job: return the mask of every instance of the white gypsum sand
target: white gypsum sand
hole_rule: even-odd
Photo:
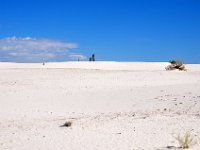
[[[199,140],[200,136],[200,65],[186,65],[187,72],[183,71],[166,71],[165,68],[169,63],[119,62],[67,62],[65,63],[47,63],[43,66],[42,63],[30,64],[0,63],[0,149],[17,150],[121,150],[161,150],[169,148],[178,148],[179,144],[175,137],[188,131],[192,134],[196,143],[191,146],[191,149],[200,150]],[[59,127],[68,121],[73,123],[68,127]]]

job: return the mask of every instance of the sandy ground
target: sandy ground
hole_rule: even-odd
[[[166,63],[141,63],[101,62],[68,62],[66,63],[48,63],[43,66],[42,64],[28,64],[0,63],[0,150],[157,150],[178,149],[179,145],[176,138],[179,134],[190,133],[193,139],[190,149],[200,150],[200,65],[186,65],[187,71],[165,71]],[[67,121],[73,122],[70,127],[59,127]]]

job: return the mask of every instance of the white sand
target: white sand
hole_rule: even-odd
[[[188,72],[174,71],[166,71],[165,67],[168,63],[143,63],[101,62],[68,62],[66,63],[48,63],[44,66],[41,64],[30,64],[0,63],[0,150],[166,150],[168,146],[173,146],[172,149],[176,149],[179,145],[175,139],[178,135],[189,131],[193,137],[195,142],[190,149],[199,150],[200,148],[200,65],[186,65]],[[67,121],[72,121],[72,127],[58,127]]]

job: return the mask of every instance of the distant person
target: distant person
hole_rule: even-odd
[[[92,61],[95,61],[95,54],[92,54]]]
[[[89,61],[92,61],[92,57],[89,57]]]

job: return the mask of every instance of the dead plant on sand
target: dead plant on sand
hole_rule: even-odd
[[[173,70],[177,69],[181,71],[186,71],[185,65],[180,61],[176,60],[171,60],[169,61],[170,65],[169,65],[164,69],[169,70]]]

